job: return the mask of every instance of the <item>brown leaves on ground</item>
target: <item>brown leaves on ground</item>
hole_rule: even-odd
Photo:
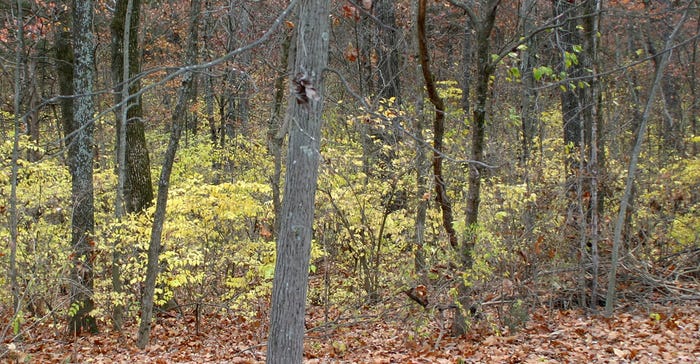
[[[610,363],[657,363],[661,362],[700,363],[700,306],[688,306],[654,307],[618,313],[612,318],[585,315],[579,311],[551,311],[544,308],[535,311],[523,329],[513,335],[504,330],[499,336],[496,324],[487,319],[474,325],[467,337],[451,338],[435,317],[423,310],[405,311],[395,310],[393,315],[368,315],[325,321],[323,312],[311,310],[307,322],[306,363]],[[98,335],[68,339],[59,327],[53,327],[47,322],[41,322],[28,329],[20,341],[5,344],[0,353],[14,362],[43,363],[263,363],[265,356],[264,342],[267,328],[261,319],[234,318],[226,315],[210,315],[202,319],[200,333],[196,333],[194,317],[160,317],[155,324],[151,343],[145,351],[134,346],[135,323],[125,327],[122,334],[106,328]],[[417,322],[425,323],[418,328]]]

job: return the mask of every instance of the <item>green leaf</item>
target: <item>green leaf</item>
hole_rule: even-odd
[[[520,72],[518,68],[516,67],[511,67],[509,70],[509,72],[513,78],[520,78]]]
[[[533,68],[533,75],[536,81],[539,81],[542,77],[543,76],[551,76],[553,73],[553,69],[547,66],[541,66],[539,67]]]

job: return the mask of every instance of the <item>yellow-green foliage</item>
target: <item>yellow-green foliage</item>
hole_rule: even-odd
[[[63,306],[57,306],[53,300],[68,288],[67,278],[70,271],[71,237],[70,232],[71,214],[71,178],[66,166],[59,157],[46,158],[32,163],[25,158],[29,150],[39,151],[43,155],[43,150],[30,142],[25,134],[20,139],[20,150],[18,164],[17,202],[18,222],[17,261],[17,274],[23,301],[35,313],[42,313],[49,305],[61,309],[68,309]],[[12,138],[8,138],[0,146],[0,156],[2,172],[0,176],[0,205],[5,208],[4,214],[9,216],[11,164]],[[110,179],[111,173],[98,170],[94,172],[96,201],[96,215],[100,216],[102,209],[107,208],[102,197],[106,191],[113,191],[113,185],[103,182]],[[9,224],[1,224],[0,235],[5,241],[9,241]],[[3,256],[9,256],[9,244],[3,244],[1,252]],[[4,295],[0,300],[10,299],[10,295]],[[4,273],[0,282],[6,285]],[[3,261],[3,268],[7,269],[6,261]]]
[[[333,271],[347,278],[335,280],[330,288],[329,299],[333,303],[365,298],[364,294],[392,285],[410,271],[411,266],[406,264],[411,258],[405,249],[411,250],[410,235],[412,231],[413,217],[409,210],[400,207],[394,211],[387,209],[392,203],[415,207],[414,174],[406,172],[412,167],[413,152],[402,144],[400,148],[374,137],[379,134],[394,135],[390,120],[394,117],[403,116],[404,112],[381,102],[375,114],[362,112],[358,115],[347,115],[346,124],[352,128],[349,133],[328,127],[321,150],[323,158],[316,197],[315,247],[328,253],[333,259]],[[363,152],[362,136],[367,130],[371,131],[369,140],[365,140],[367,150]],[[309,296],[319,296],[312,289]],[[404,201],[414,197],[414,201]]]
[[[161,269],[156,290],[156,304],[164,305],[173,297],[181,303],[193,300],[218,303],[226,301],[241,314],[250,314],[255,302],[251,297],[265,297],[269,292],[274,264],[274,242],[263,241],[256,230],[256,223],[272,216],[270,203],[271,193],[269,185],[262,178],[254,179],[252,175],[264,173],[266,155],[260,151],[260,147],[240,139],[236,157],[246,161],[228,165],[228,182],[219,182],[222,171],[214,168],[216,163],[220,167],[235,157],[222,150],[215,149],[205,140],[196,141],[179,151],[171,180],[166,221],[163,230],[160,260]],[[109,253],[105,257],[111,257],[116,247],[123,260],[121,266],[125,290],[120,294],[112,293],[109,275],[105,274],[98,297],[105,303],[120,304],[132,310],[136,310],[145,271],[152,224],[153,205],[145,214],[129,216],[120,223],[113,222],[105,228],[101,248]],[[102,259],[104,272],[109,271],[111,259]]]
[[[650,240],[656,242],[655,247],[665,249],[665,253],[676,252],[688,248],[700,246],[700,191],[700,158],[694,157],[673,162],[656,170],[648,167],[649,179],[648,188],[641,194],[637,210],[640,221],[635,224],[636,229],[644,230],[643,235]]]
[[[18,163],[17,203],[18,221],[17,261],[18,279],[24,300],[32,310],[40,310],[44,305],[44,299],[59,290],[68,270],[68,263],[70,231],[65,223],[70,217],[70,177],[67,170],[57,158],[38,163],[30,162],[24,159],[28,150],[41,150],[22,135],[20,139],[20,151]],[[0,145],[0,169],[0,205],[9,222],[11,162],[13,144],[11,136]],[[0,229],[0,238],[4,241],[9,241],[9,224],[1,224]],[[1,252],[4,257],[9,256],[9,244],[2,244]],[[11,299],[10,295],[4,295],[0,302]],[[7,270],[7,262],[3,258],[3,267]],[[4,285],[6,275],[1,278]]]

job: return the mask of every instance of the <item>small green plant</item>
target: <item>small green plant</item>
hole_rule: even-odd
[[[510,307],[504,318],[504,322],[508,327],[511,333],[512,333],[522,328],[529,319],[529,311],[525,303],[521,299],[517,299]]]

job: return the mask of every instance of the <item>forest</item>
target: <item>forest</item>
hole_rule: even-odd
[[[565,362],[700,363],[700,103],[700,1],[683,0],[0,0],[0,311],[0,359],[9,363],[554,363]]]

